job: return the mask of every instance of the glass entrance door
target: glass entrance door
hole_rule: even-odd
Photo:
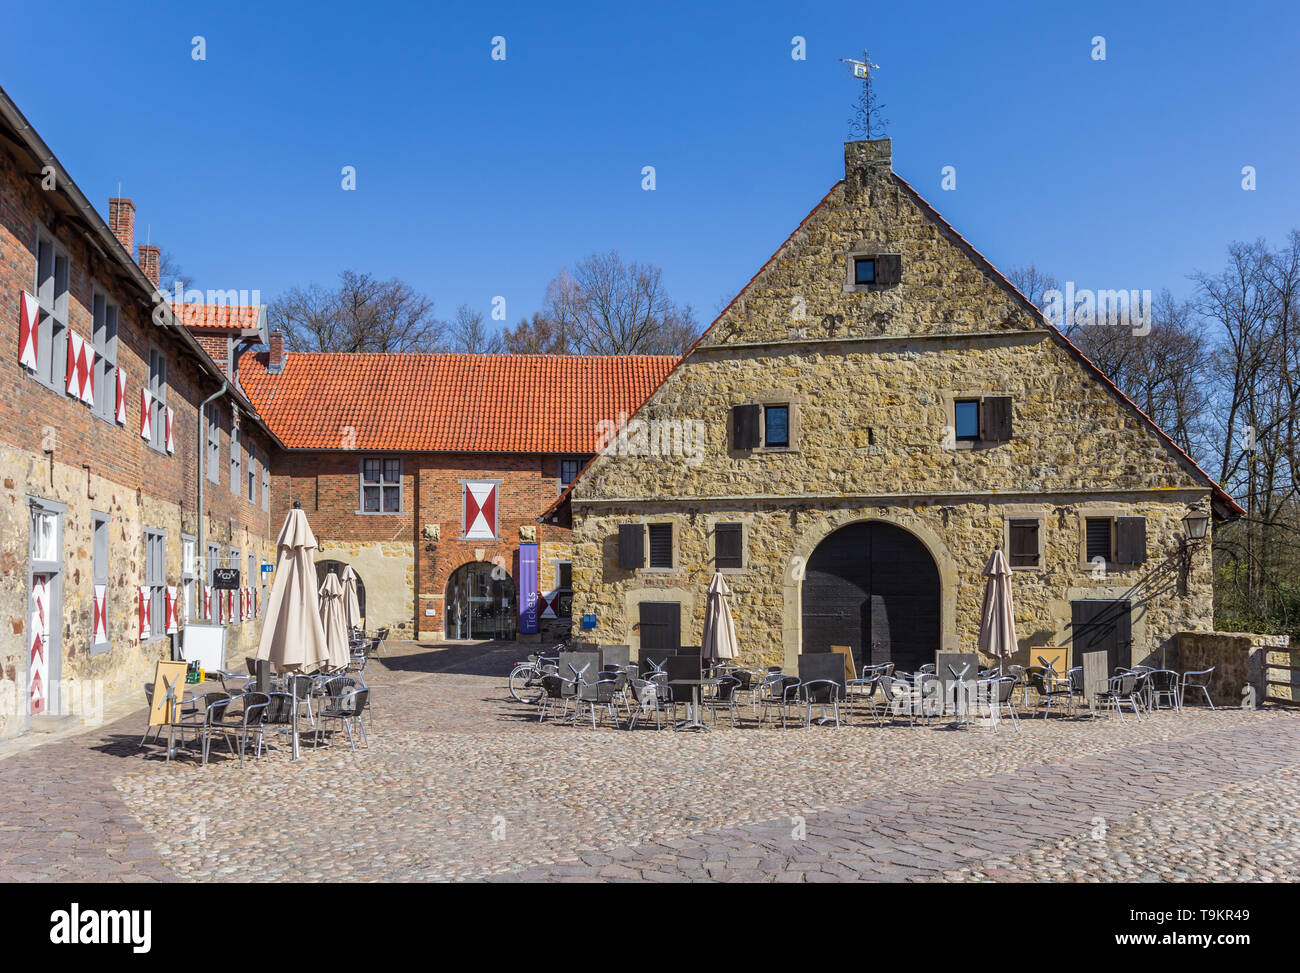
[[[517,623],[517,607],[514,581],[503,571],[496,571],[504,577],[494,578],[493,573],[496,568],[491,562],[474,562],[457,569],[449,580],[446,595],[446,637],[450,639],[515,639]]]

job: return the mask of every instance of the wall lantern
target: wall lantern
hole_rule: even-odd
[[[1189,539],[1196,541],[1205,539],[1210,519],[1210,515],[1199,508],[1192,508],[1182,519]]]

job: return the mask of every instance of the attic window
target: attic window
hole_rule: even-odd
[[[854,258],[854,280],[856,285],[860,286],[869,285],[875,283],[875,258]]]

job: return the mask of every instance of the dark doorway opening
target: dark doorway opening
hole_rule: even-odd
[[[1113,674],[1118,666],[1130,667],[1132,663],[1131,602],[1124,600],[1081,600],[1071,602],[1072,616],[1071,630],[1072,638],[1071,665],[1081,665],[1084,652],[1107,651],[1107,672]]]

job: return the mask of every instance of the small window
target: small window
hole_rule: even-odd
[[[764,408],[764,446],[769,447],[789,447],[789,405],[769,405]]]
[[[374,457],[365,457],[362,461],[362,511],[372,513],[398,513],[401,509],[401,493],[400,460],[396,458]]]
[[[673,568],[673,540],[671,524],[648,524],[649,568]]]
[[[61,393],[65,391],[66,377],[66,349],[69,307],[70,259],[66,251],[50,236],[42,232],[38,237],[36,269],[36,295],[39,306],[37,350],[37,378]]]
[[[572,564],[569,562],[557,562],[557,588],[562,591],[572,591]]]
[[[575,480],[582,466],[581,458],[563,457],[559,461],[559,489],[561,493]]]
[[[980,404],[978,400],[957,400],[954,404],[954,418],[955,438],[959,441],[975,441],[979,440],[980,418]]]
[[[196,541],[194,537],[182,535],[181,596],[182,602],[178,614],[186,620],[196,619],[196,604],[195,591],[197,570]]]
[[[247,485],[247,499],[251,502],[256,502],[256,497],[257,478],[256,475],[256,457],[253,451],[249,449],[248,468],[246,473]]]
[[[238,426],[232,424],[230,439],[230,464],[231,468],[230,485],[231,492],[237,496],[240,494],[242,454],[240,430]]]
[[[1099,557],[1107,561],[1112,560],[1113,547],[1112,542],[1112,518],[1086,518],[1085,527],[1086,542],[1085,547],[1086,560],[1090,562]]]
[[[861,286],[875,283],[875,258],[855,258],[854,263],[854,274],[855,284]]]
[[[1009,559],[1011,567],[1039,567],[1039,522],[1035,519],[1016,519],[1009,522]]]
[[[220,420],[219,411],[216,405],[211,403],[206,406],[207,416],[207,445],[206,474],[208,479],[215,483],[220,483]]]
[[[261,503],[264,511],[269,511],[270,493],[271,478],[268,464],[264,458],[261,471],[262,485]]]
[[[166,632],[165,579],[165,533],[147,528],[144,532],[145,554],[145,571],[146,583],[149,589],[149,622],[152,637],[160,637]]]
[[[118,316],[118,305],[101,292],[95,291],[92,300],[92,332],[94,399],[93,410],[95,414],[111,422],[115,420],[116,410],[116,371]]]
[[[103,589],[102,598],[107,598],[109,539],[109,517],[105,514],[93,513],[92,518],[93,543],[92,548],[93,559],[92,572],[92,582],[95,587],[94,596],[97,603]],[[96,604],[95,612],[104,611],[104,622],[102,630],[96,617],[92,626],[92,653],[108,649],[107,616],[106,607],[101,608]]]
[[[163,352],[155,346],[151,346],[149,353],[149,365],[148,388],[150,395],[150,446],[161,452],[166,452],[166,406],[168,386],[167,375],[167,360]]]
[[[743,567],[743,525],[739,523],[720,523],[715,526],[715,569],[739,569]]]

